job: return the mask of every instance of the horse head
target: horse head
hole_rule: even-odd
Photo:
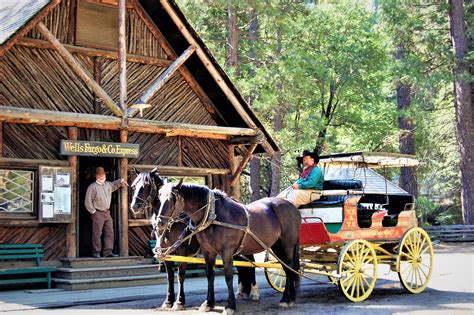
[[[183,178],[177,184],[169,183],[162,186],[159,191],[159,195],[160,207],[158,212],[158,216],[157,227],[159,231],[163,231],[165,229],[175,220],[176,220],[182,211],[184,206],[184,202],[182,197],[180,194],[180,190],[183,183]]]
[[[131,186],[133,193],[132,202],[131,200],[130,208],[133,214],[145,212],[146,214],[148,209],[153,209],[153,205],[157,198],[159,189],[166,183],[166,179],[162,178],[159,174],[156,168],[149,172],[144,172],[138,173],[134,181]]]

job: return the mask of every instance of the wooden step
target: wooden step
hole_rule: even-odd
[[[114,277],[119,276],[129,276],[150,275],[154,275],[159,274],[158,265],[156,264],[148,264],[149,265],[113,266],[98,267],[80,268],[66,268],[62,267],[56,269],[56,271],[53,275],[54,278],[67,279],[83,279],[106,278]]]
[[[75,291],[76,290],[82,290],[106,288],[112,288],[136,286],[154,285],[161,284],[165,284],[167,281],[166,275],[161,273],[150,275],[119,276],[113,277],[100,278],[82,279],[71,279],[53,278],[53,282],[56,286],[58,288]]]
[[[143,265],[152,264],[152,258],[145,258],[142,256],[131,256],[127,257],[121,257],[99,258],[86,257],[84,258],[65,258],[61,259],[62,267],[69,268],[92,268],[96,267],[117,266],[122,266]]]

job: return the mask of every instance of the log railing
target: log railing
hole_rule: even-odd
[[[424,228],[428,233],[433,240],[437,240],[445,242],[474,242],[474,225],[443,225],[441,226],[433,226]]]

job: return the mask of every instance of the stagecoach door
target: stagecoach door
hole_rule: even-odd
[[[78,198],[77,202],[78,208],[78,218],[77,225],[79,257],[92,257],[92,245],[91,241],[92,235],[92,226],[89,212],[86,209],[84,205],[84,200],[88,186],[95,181],[95,169],[100,166],[104,168],[107,174],[107,181],[112,181],[118,179],[119,175],[117,169],[118,160],[113,158],[93,157],[79,157],[78,158]],[[119,217],[120,213],[118,205],[119,195],[118,191],[116,191],[112,194],[112,198],[110,210],[114,223],[114,253],[119,253]]]

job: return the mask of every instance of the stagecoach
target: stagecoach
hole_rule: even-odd
[[[391,270],[398,273],[401,284],[410,293],[420,293],[425,289],[432,273],[433,259],[433,248],[428,234],[417,226],[414,197],[386,179],[382,174],[392,167],[413,167],[418,165],[418,161],[409,155],[365,152],[321,156],[320,164],[325,175],[324,189],[320,199],[299,208],[302,216],[302,223],[300,232],[301,264],[303,273],[313,273],[327,276],[330,281],[338,286],[343,295],[351,301],[360,302],[369,297],[375,286],[379,264],[388,264]],[[266,268],[265,273],[269,284],[275,289],[281,292],[284,288],[284,274],[280,268]],[[266,261],[275,262],[274,258],[267,254]]]
[[[383,174],[391,167],[416,167],[419,163],[413,156],[387,153],[356,152],[330,155],[320,157],[320,165],[325,175],[324,187],[320,199],[299,208],[302,219],[300,234],[300,270],[295,270],[302,277],[312,274],[325,276],[331,282],[338,286],[343,295],[352,302],[360,302],[368,298],[373,290],[377,279],[378,265],[387,263],[392,271],[397,272],[402,285],[409,293],[420,293],[425,289],[432,273],[433,259],[433,250],[431,240],[426,232],[418,227],[415,209],[414,196],[387,180]],[[283,292],[285,284],[285,276],[279,260],[267,251],[264,262],[233,261],[235,266],[262,267],[269,283],[275,290]],[[204,263],[203,258],[170,255],[164,259],[170,261],[194,263]]]

